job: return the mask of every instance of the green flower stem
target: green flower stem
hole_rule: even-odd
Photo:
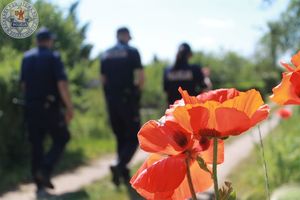
[[[219,138],[215,137],[213,139],[213,176],[214,186],[215,196],[215,200],[219,200],[219,193],[218,186],[217,169],[217,164],[218,148],[218,139]]]
[[[191,171],[190,173],[190,169],[189,165],[190,167],[190,162],[188,161],[190,161],[188,157],[187,157],[185,161],[186,161],[187,174],[187,178],[189,186],[190,191],[192,195],[192,199],[194,200],[198,200],[197,199],[194,187],[192,182]]]
[[[267,167],[266,161],[265,157],[264,148],[261,132],[260,126],[258,126],[259,135],[260,141],[260,146],[262,159],[263,163],[265,179],[265,184],[267,199],[270,200],[270,190],[269,181]]]

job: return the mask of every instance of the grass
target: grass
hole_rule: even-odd
[[[298,108],[294,112],[292,117],[287,120],[283,120],[275,130],[264,140],[265,152],[271,192],[281,185],[289,183],[300,183],[300,147],[299,149],[300,141],[300,128],[299,124],[300,116],[300,112]],[[258,147],[253,150],[250,156],[235,169],[233,171],[229,178],[233,183],[233,185],[238,194],[239,198],[243,200],[255,200],[266,199],[265,185],[264,178],[264,174],[262,165],[261,154]]]
[[[81,165],[86,164],[91,160],[101,157],[103,155],[114,152],[115,146],[115,142],[113,137],[105,139],[99,139],[88,137],[83,138],[78,138],[71,140],[67,147],[66,151],[63,156],[56,169],[55,173],[61,173],[68,170],[72,170],[77,167]],[[29,159],[20,166],[13,168],[6,169],[0,168],[0,174],[6,174],[1,177],[0,186],[0,193],[5,191],[10,190],[16,189],[16,186],[21,182],[29,182],[31,178],[29,166]]]

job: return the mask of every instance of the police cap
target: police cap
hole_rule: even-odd
[[[45,27],[41,27],[37,32],[36,34],[36,38],[38,41],[51,39],[55,39],[55,35],[51,33],[51,31],[49,29]]]
[[[117,35],[119,35],[125,33],[127,33],[131,38],[130,33],[130,32],[128,28],[126,27],[119,27],[121,28],[117,29]]]

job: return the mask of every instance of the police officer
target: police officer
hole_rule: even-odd
[[[50,177],[54,166],[64,149],[66,144],[69,140],[70,136],[67,126],[73,116],[73,108],[69,91],[68,86],[67,76],[65,72],[63,64],[58,53],[51,50],[54,40],[54,36],[46,27],[39,29],[36,35],[36,39],[38,47],[30,50],[26,52],[22,61],[21,70],[21,86],[23,90],[25,99],[25,118],[30,141],[32,149],[31,153],[32,159],[32,175],[37,187],[37,195],[41,195],[46,193],[45,188],[53,189],[54,187],[50,180]],[[52,144],[48,152],[44,152],[43,144],[47,134],[51,135]]]
[[[164,70],[163,83],[163,87],[165,92],[167,96],[168,104],[173,104],[177,100],[181,98],[179,91],[178,93],[178,88],[181,87],[186,90],[192,95],[197,95],[201,92],[207,88],[207,86],[205,83],[205,78],[203,73],[201,67],[196,65],[192,65],[187,62],[192,55],[192,51],[190,46],[186,43],[182,43],[179,47],[174,65],[168,67]]]
[[[118,187],[122,179],[126,184],[130,178],[129,170],[127,165],[133,156],[138,146],[137,134],[140,128],[139,102],[140,98],[140,94],[144,81],[144,74],[139,53],[137,49],[130,46],[128,44],[131,39],[129,31],[125,26],[117,30],[117,44],[103,53],[101,57],[101,78],[104,90],[110,120],[112,128],[117,140],[117,148],[118,160],[116,165],[110,168],[113,176],[112,181]]]

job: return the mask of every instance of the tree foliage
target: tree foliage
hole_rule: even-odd
[[[287,9],[283,12],[278,20],[274,21],[270,21],[268,24],[268,30],[262,39],[262,43],[270,49],[270,54],[277,58],[278,54],[286,53],[284,52],[289,51],[295,52],[299,49],[300,41],[300,32],[299,28],[298,28],[300,24],[299,20],[300,14],[300,0],[290,0]]]

